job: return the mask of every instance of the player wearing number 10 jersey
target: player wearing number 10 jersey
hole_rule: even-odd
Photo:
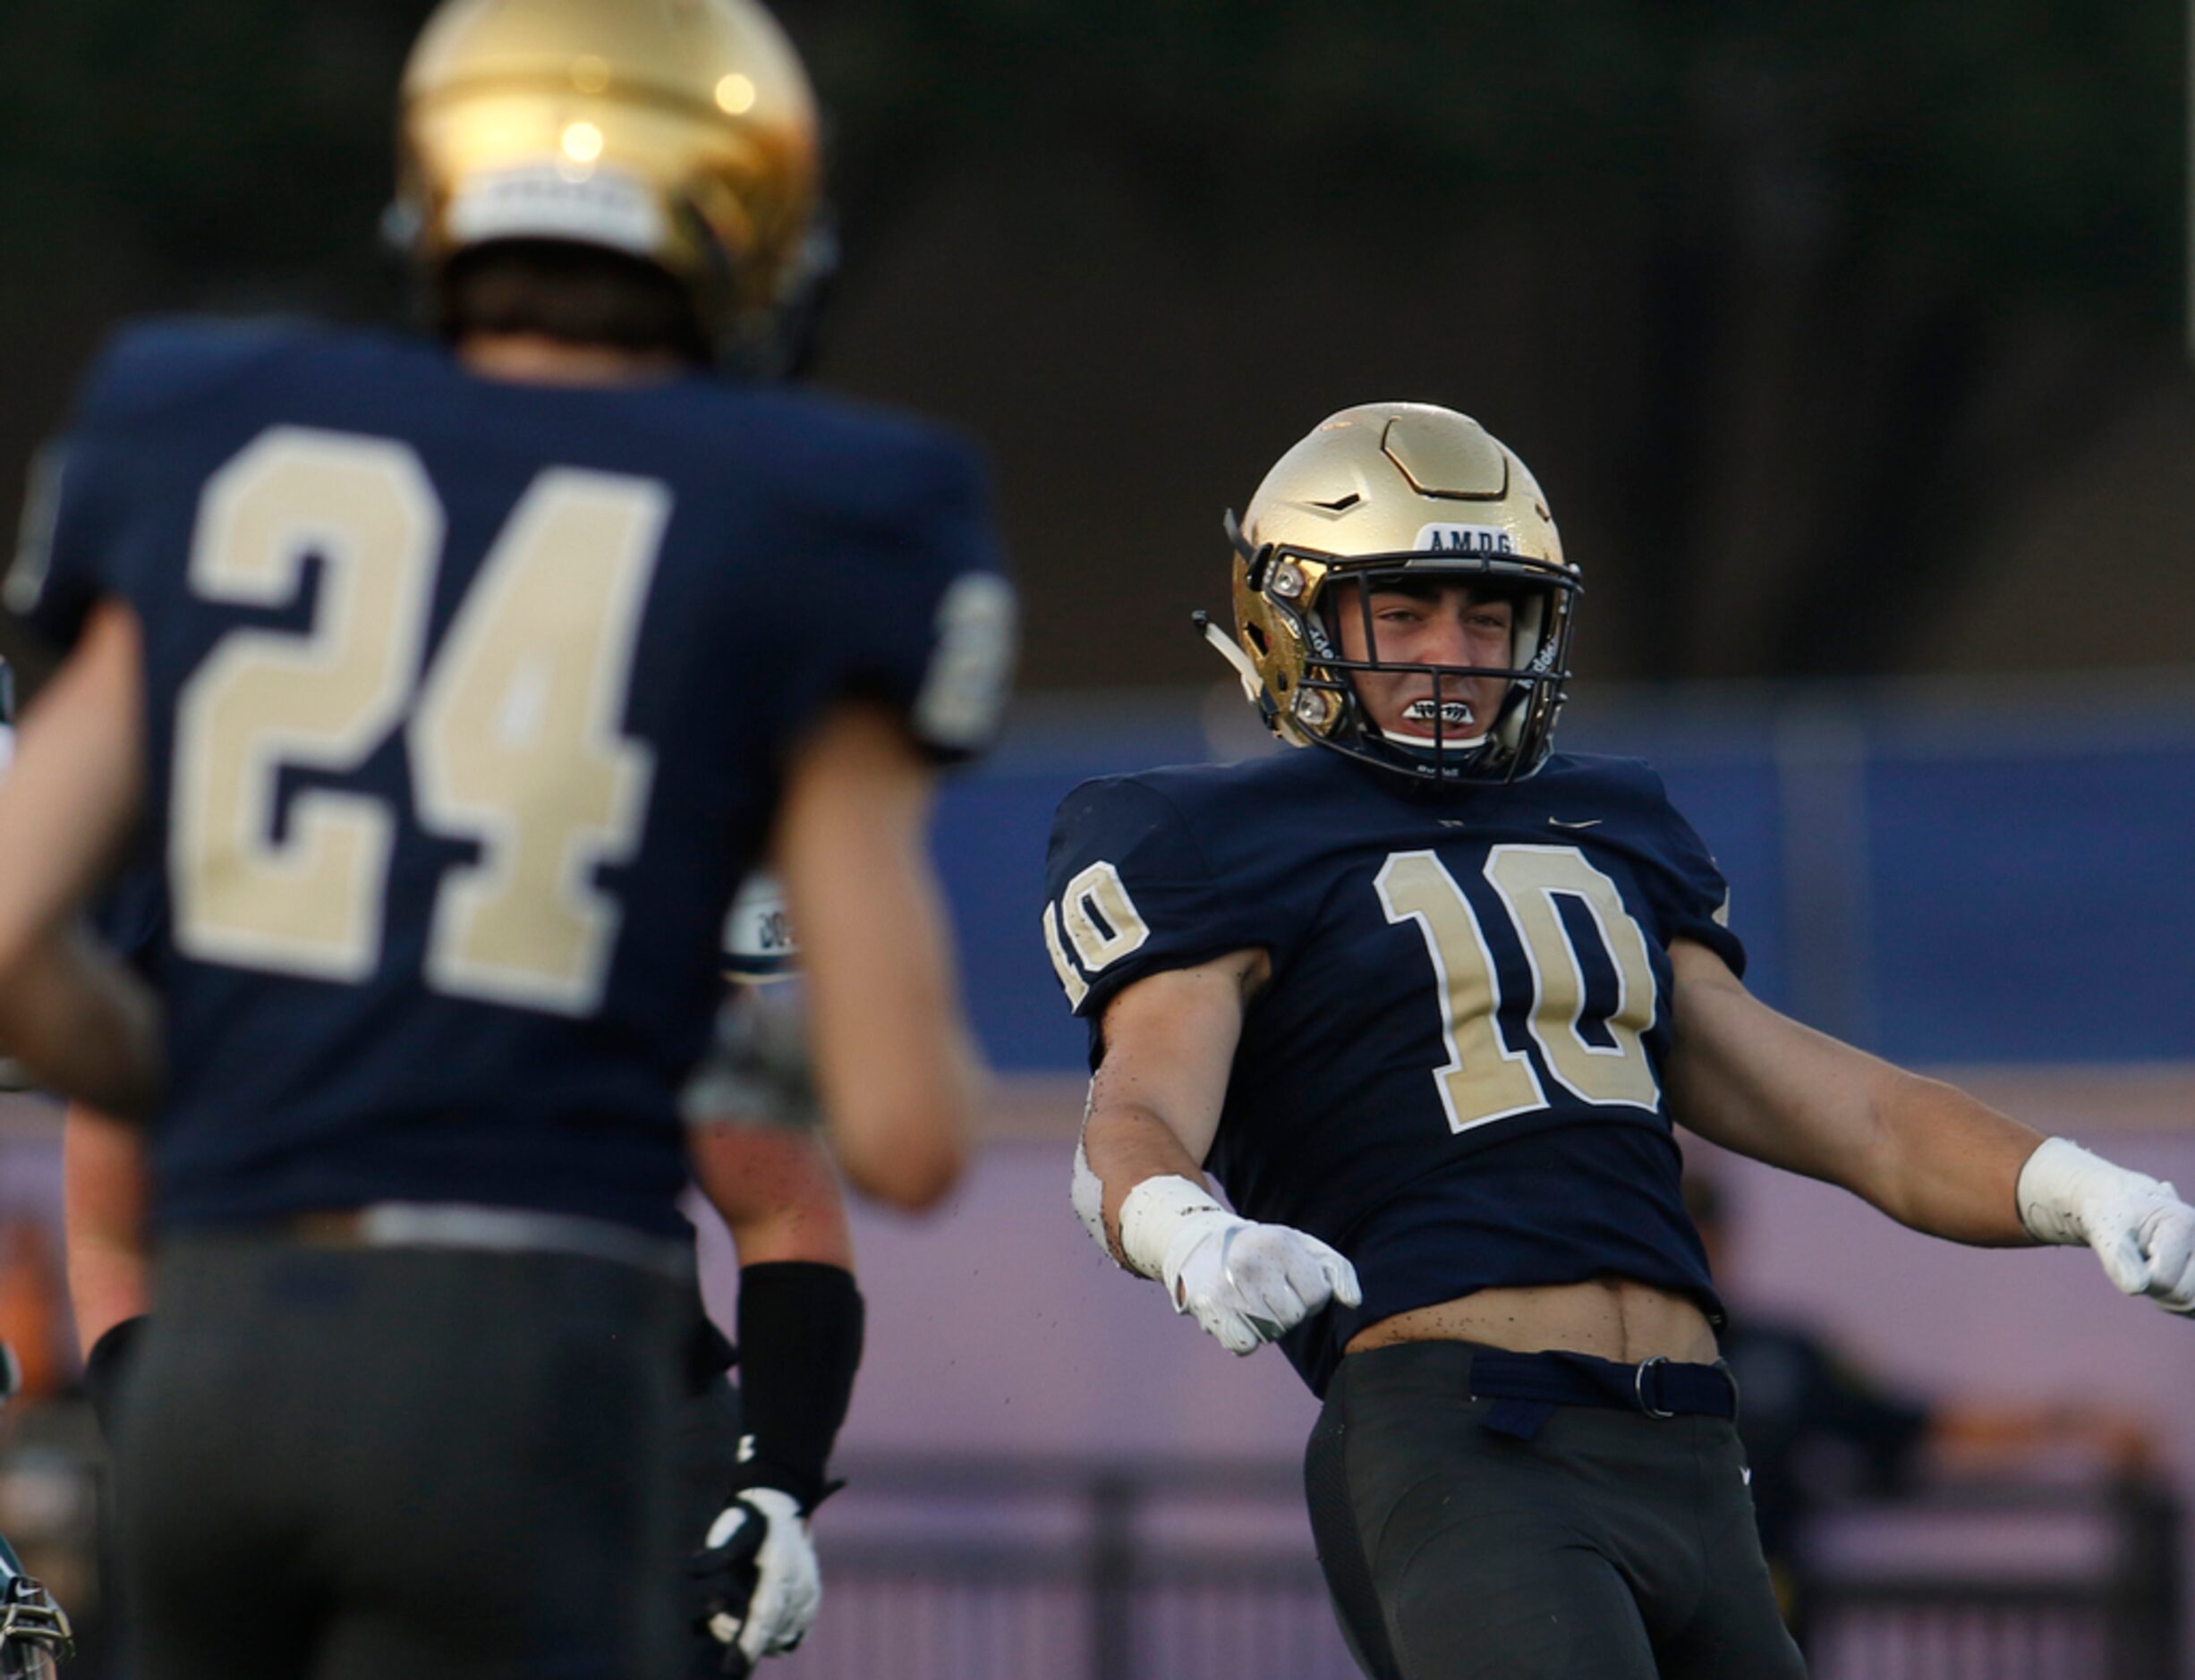
[[[1060,809],[1053,870],[1069,987],[1093,1017],[1134,980],[1246,946],[1263,950],[1271,972],[1246,1015],[1207,1165],[1243,1215],[1297,1228],[1348,1254],[1363,1298],[1309,1317],[1280,1339],[1312,1387],[1324,1392],[1350,1338],[1363,1327],[1477,1288],[1562,1282],[1617,1271],[1721,1310],[1680,1196],[1678,1160],[1656,1072],[1668,1049],[1669,942],[1696,938],[1742,962],[1738,941],[1719,924],[1725,890],[1714,865],[1648,768],[1633,761],[1554,754],[1529,782],[1464,784],[1442,799],[1322,752],[1269,758],[1234,767],[1171,768],[1085,785]],[[1580,811],[1598,812],[1582,830],[1561,826]]]
[[[1071,1005],[1090,1022],[1093,1076],[1073,1199],[1094,1240],[1238,1354],[1277,1339],[1325,1404],[1306,1461],[1313,1522],[1338,1615],[1366,1672],[1411,1680],[1701,1680],[1799,1675],[1802,1663],[1778,1619],[1747,1495],[1731,1385],[1714,1355],[1721,1306],[1681,1199],[1672,1125],[1850,1188],[1911,1226],[1970,1243],[2089,1242],[2121,1287],[2195,1309],[2195,1215],[2165,1186],[1807,1030],[1749,997],[1717,867],[1643,764],[1551,752],[1581,580],[1523,462],[1464,416],[1416,403],[1344,410],[1281,458],[1234,530],[1237,637],[1212,632],[1269,725],[1307,753],[1117,777],[1076,789],[1055,821],[1043,933]]]
[[[659,1676],[676,1668],[678,1522],[671,1433],[693,1316],[680,1088],[708,1042],[720,990],[718,938],[736,883],[773,852],[805,950],[817,1074],[838,1151],[855,1184],[908,1206],[939,1197],[958,1169],[974,1086],[923,835],[934,763],[981,749],[995,724],[1012,632],[980,467],[954,437],[712,366],[773,361],[815,277],[813,101],[790,46],[753,0],[449,0],[428,24],[405,74],[398,212],[440,336],[171,326],[127,332],[90,376],[37,498],[6,604],[69,658],[27,715],[0,816],[0,1043],[52,1088],[121,1116],[148,1111],[156,1302],[116,1408],[123,1563],[146,1676]],[[158,1002],[74,931],[71,912],[136,840],[166,876]],[[250,1617],[206,1617],[239,1580],[253,1583]]]

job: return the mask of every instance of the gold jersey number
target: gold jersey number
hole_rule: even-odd
[[[1504,844],[1492,847],[1483,869],[1519,938],[1533,980],[1527,1028],[1554,1078],[1580,1099],[1595,1105],[1658,1106],[1660,1088],[1642,1040],[1655,1017],[1658,993],[1644,932],[1624,906],[1617,885],[1574,847]],[[1436,853],[1418,851],[1389,855],[1374,883],[1389,923],[1417,922],[1438,981],[1447,1061],[1433,1072],[1444,1112],[1455,1133],[1548,1107],[1546,1090],[1528,1053],[1505,1044],[1497,1022],[1502,1001],[1497,968],[1476,912]],[[1043,940],[1071,1006],[1080,1007],[1090,989],[1086,980],[1142,946],[1152,933],[1114,863],[1100,860],[1078,873],[1043,913]],[[1585,966],[1556,901],[1567,897],[1580,906],[1616,972],[1616,1004],[1589,1037]]]
[[[1641,1041],[1655,1018],[1658,992],[1643,932],[1624,907],[1616,884],[1574,848],[1503,844],[1492,849],[1482,870],[1507,912],[1526,953],[1535,988],[1527,1024],[1550,1071],[1563,1086],[1587,1103],[1655,1107],[1660,1087]],[[1374,883],[1390,922],[1417,921],[1440,984],[1447,1061],[1434,1074],[1451,1129],[1457,1133],[1548,1106],[1540,1076],[1526,1052],[1505,1045],[1499,1030],[1500,981],[1476,911],[1434,852],[1391,854]],[[1587,987],[1583,963],[1555,900],[1566,896],[1582,905],[1615,970],[1619,993],[1614,1009],[1602,1021],[1605,1042],[1596,1042],[1584,1031]]]
[[[284,770],[354,771],[404,724],[420,823],[434,833],[478,844],[481,856],[441,883],[425,958],[427,983],[442,993],[580,1016],[598,1008],[622,912],[592,881],[598,866],[630,858],[639,845],[654,764],[649,747],[620,734],[637,634],[672,497],[656,480],[558,468],[539,473],[504,527],[428,671],[421,663],[445,525],[441,505],[413,451],[393,440],[283,427],[265,433],[210,479],[201,499],[188,570],[192,592],[210,601],[279,607],[296,599],[308,556],[320,557],[319,593],[306,632],[242,628],[224,637],[185,683],[179,699],[169,865],[177,948],[199,959],[332,980],[362,980],[379,965],[396,813],[370,793],[311,788],[278,808]]]
[[[1046,905],[1042,930],[1047,951],[1073,1008],[1079,1008],[1090,989],[1063,950],[1057,927],[1062,926],[1082,970],[1093,975],[1142,946],[1150,937],[1150,928],[1135,906],[1115,864],[1101,860],[1082,870],[1068,883],[1058,905]]]

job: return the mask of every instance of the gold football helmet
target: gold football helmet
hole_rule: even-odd
[[[557,240],[596,245],[654,262],[684,284],[710,339],[728,352],[769,340],[830,264],[830,239],[817,228],[820,174],[815,99],[798,56],[773,18],[756,0],[444,0],[415,43],[402,81],[398,184],[391,232],[430,272],[466,248],[504,240]]]
[[[1391,403],[1351,407],[1331,416],[1279,460],[1258,488],[1243,519],[1225,518],[1234,549],[1235,638],[1206,621],[1204,633],[1234,666],[1267,725],[1292,745],[1317,744],[1419,779],[1512,778],[1531,774],[1545,758],[1561,705],[1579,580],[1567,560],[1542,490],[1523,462],[1469,417],[1430,404]],[[1406,665],[1378,659],[1369,598],[1383,578],[1455,582],[1496,590],[1515,602],[1510,664],[1502,668]],[[1433,678],[1432,738],[1406,740],[1373,726],[1350,677],[1356,671],[1421,672]],[[1510,681],[1499,714],[1469,734],[1470,707],[1442,697],[1442,683],[1500,675]],[[1362,612],[1365,659],[1344,658],[1337,611]]]

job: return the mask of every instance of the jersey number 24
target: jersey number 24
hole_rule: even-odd
[[[444,533],[444,510],[414,452],[393,440],[285,427],[265,433],[208,479],[197,515],[188,581],[200,598],[269,608],[294,601],[309,555],[322,566],[312,625],[302,633],[250,628],[226,633],[184,683],[178,703],[169,866],[177,947],[200,959],[337,981],[367,979],[379,964],[397,812],[373,793],[319,787],[295,793],[279,822],[285,769],[354,772],[403,725],[417,819],[430,832],[478,844],[479,861],[453,869],[438,886],[424,963],[427,984],[447,994],[579,1016],[599,1006],[621,912],[592,874],[638,848],[653,769],[652,750],[621,734],[635,638],[672,498],[657,481],[561,468],[538,474],[497,537],[429,668],[421,666]]]

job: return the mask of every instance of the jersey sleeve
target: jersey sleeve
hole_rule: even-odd
[[[78,433],[49,442],[34,458],[25,495],[21,527],[13,561],[0,589],[0,604],[39,643],[58,654],[72,649],[94,605],[113,587],[101,574],[100,493],[96,484],[98,451],[89,435]]]
[[[879,454],[868,485],[832,506],[804,597],[817,623],[830,627],[828,655],[812,662],[795,699],[795,722],[806,720],[838,699],[861,698],[881,702],[903,720],[914,742],[940,762],[970,759],[988,748],[1000,727],[1017,645],[1017,603],[1004,566],[986,473],[974,453],[957,443],[925,437]]]
[[[1261,926],[1255,914],[1256,895],[1229,888],[1210,867],[1188,825],[1170,800],[1132,778],[1086,783],[1069,794],[1057,811],[1049,849],[1042,938],[1072,1011],[1091,1022],[1093,1062],[1100,1049],[1097,1031],[1106,1005],[1124,988],[1146,975],[1191,966],[1235,950],[1272,944],[1272,929]]]
[[[1660,861],[1651,889],[1658,902],[1655,908],[1665,942],[1683,938],[1714,949],[1737,976],[1743,977],[1747,959],[1743,943],[1730,927],[1730,889],[1718,864],[1697,833],[1670,801],[1656,777],[1663,831]]]

